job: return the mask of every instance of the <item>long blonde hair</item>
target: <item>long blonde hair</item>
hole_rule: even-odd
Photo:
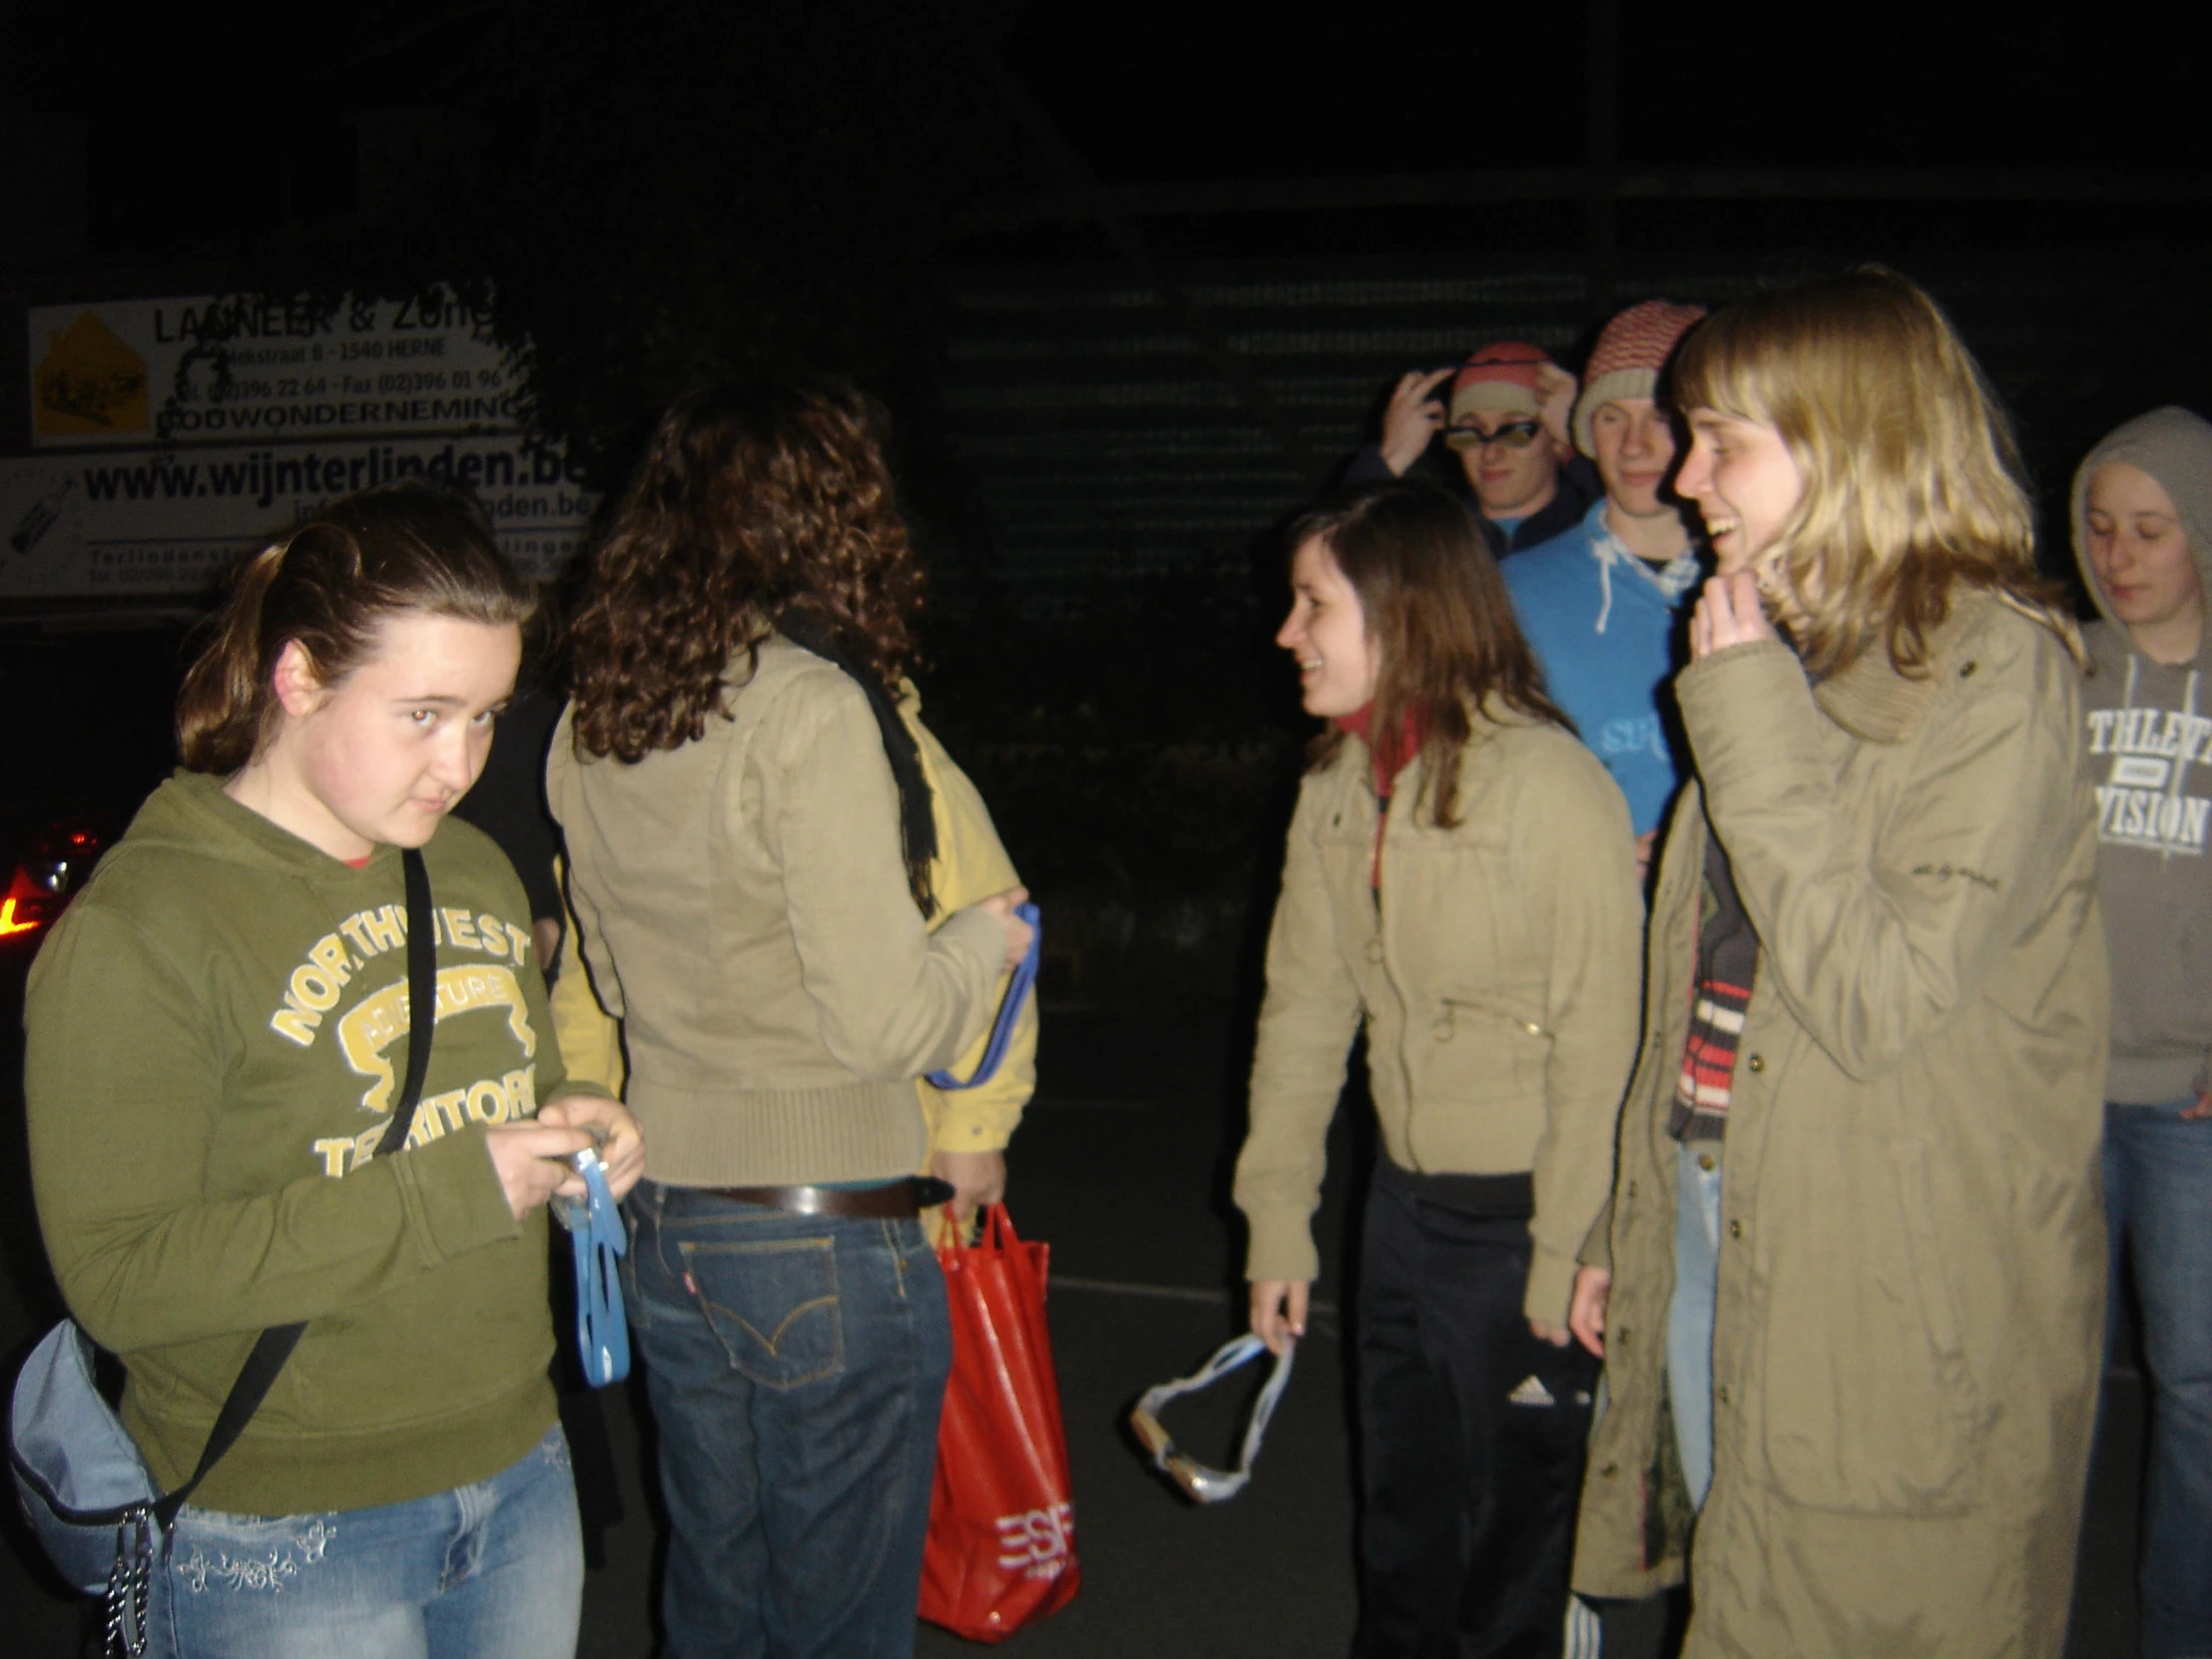
[[[1805,492],[1788,522],[1756,563],[1761,587],[1813,672],[1832,675],[1880,641],[1901,675],[1926,671],[1929,637],[1946,620],[1954,585],[1980,589],[2051,629],[2081,663],[2080,638],[2056,588],[2039,578],[2033,557],[2033,516],[2007,419],[1978,366],[1935,301],[1914,282],[1885,269],[1870,268],[1747,298],[1716,313],[1689,336],[1673,369],[1671,397],[1679,409],[1704,408],[1777,428],[1799,469]]]

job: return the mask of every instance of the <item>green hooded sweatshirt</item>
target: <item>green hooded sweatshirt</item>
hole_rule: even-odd
[[[34,1187],[48,1255],[73,1315],[128,1371],[121,1415],[165,1488],[187,1478],[256,1336],[267,1326],[307,1321],[307,1332],[243,1436],[194,1496],[202,1508],[253,1514],[317,1513],[404,1501],[489,1477],[528,1452],[554,1422],[545,1212],[514,1220],[485,1145],[485,1124],[531,1115],[564,1085],[520,881],[494,843],[466,824],[446,822],[424,849],[436,916],[438,983],[435,1040],[416,1122],[401,1153],[373,1159],[406,1063],[406,913],[399,851],[381,845],[360,869],[333,858],[223,795],[220,779],[183,772],[155,792],[42,950],[29,980],[26,1089]]]

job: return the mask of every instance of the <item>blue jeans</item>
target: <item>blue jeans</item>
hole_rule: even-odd
[[[575,1651],[584,1569],[566,1442],[556,1425],[533,1451],[488,1480],[401,1503],[331,1513],[258,1517],[184,1507],[155,1578],[149,1613],[149,1653],[157,1659],[296,1659],[340,1654],[349,1659],[561,1659]]]
[[[2178,1116],[2192,1101],[2159,1106],[2107,1104],[2104,1152],[2105,1195],[2115,1274],[2124,1249],[2134,1272],[2150,1376],[2150,1445],[2140,1566],[2142,1659],[2212,1655],[2212,1119],[2184,1121]]]
[[[1674,1256],[1675,1283],[1670,1311],[1667,1350],[1670,1407],[1680,1457],[1693,1507],[1701,1509],[1711,1482],[1713,1469],[1712,1361],[1716,1316],[1722,1161],[1721,1141],[1684,1142],[1679,1150],[1677,1219]]]
[[[624,1265],[628,1310],[658,1428],[660,1475],[672,1529],[662,1599],[668,1659],[902,1659],[911,1653],[941,1405],[951,1358],[949,1311],[939,1267],[917,1221],[795,1216],[647,1181],[627,1201],[633,1245]]]

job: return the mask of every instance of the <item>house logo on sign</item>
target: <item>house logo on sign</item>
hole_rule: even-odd
[[[1048,1580],[1056,1578],[1066,1569],[1072,1546],[1072,1504],[1063,1501],[1044,1508],[999,1517],[996,1522],[1000,1552],[998,1564],[1003,1571],[1022,1570],[1023,1578]]]
[[[87,310],[65,330],[49,334],[49,350],[33,374],[35,435],[41,438],[111,435],[149,430],[148,364],[93,311]]]

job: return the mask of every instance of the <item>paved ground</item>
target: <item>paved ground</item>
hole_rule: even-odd
[[[1115,1014],[1056,1013],[1047,1023],[1042,1092],[1015,1146],[1011,1210],[1024,1233],[1052,1242],[1054,1283],[1050,1307],[1075,1485],[1084,1588],[1069,1609],[1014,1640],[1032,1659],[1220,1659],[1227,1654],[1333,1659],[1346,1653],[1354,1617],[1350,1456],[1337,1320],[1318,1317],[1253,1486],[1224,1506],[1188,1507],[1142,1463],[1120,1426],[1129,1403],[1146,1385],[1186,1372],[1235,1329],[1236,1250],[1225,1191],[1238,1138],[1242,1022],[1224,1005]],[[607,1470],[622,1510],[587,1581],[582,1648],[585,1659],[641,1659],[651,1650],[651,1585],[656,1541],[635,1390],[605,1392]],[[2132,1652],[2135,1465],[2140,1457],[2140,1387],[2127,1376],[2114,1381],[2109,1452],[2093,1483],[2073,1659],[2119,1659]],[[54,1314],[21,1181],[20,1109],[12,1031],[0,1047],[0,1354],[12,1360]],[[47,1587],[12,1532],[0,1553],[0,1650],[17,1659],[63,1659],[79,1650],[80,1607]],[[1226,1461],[1234,1441],[1233,1401],[1211,1396],[1177,1406],[1176,1436],[1203,1457]],[[1319,1302],[1339,1305],[1344,1171],[1364,1154],[1340,1128],[1322,1227],[1326,1258]],[[924,1659],[974,1651],[964,1642],[924,1627],[915,1650]],[[0,983],[10,1026],[14,996]]]

